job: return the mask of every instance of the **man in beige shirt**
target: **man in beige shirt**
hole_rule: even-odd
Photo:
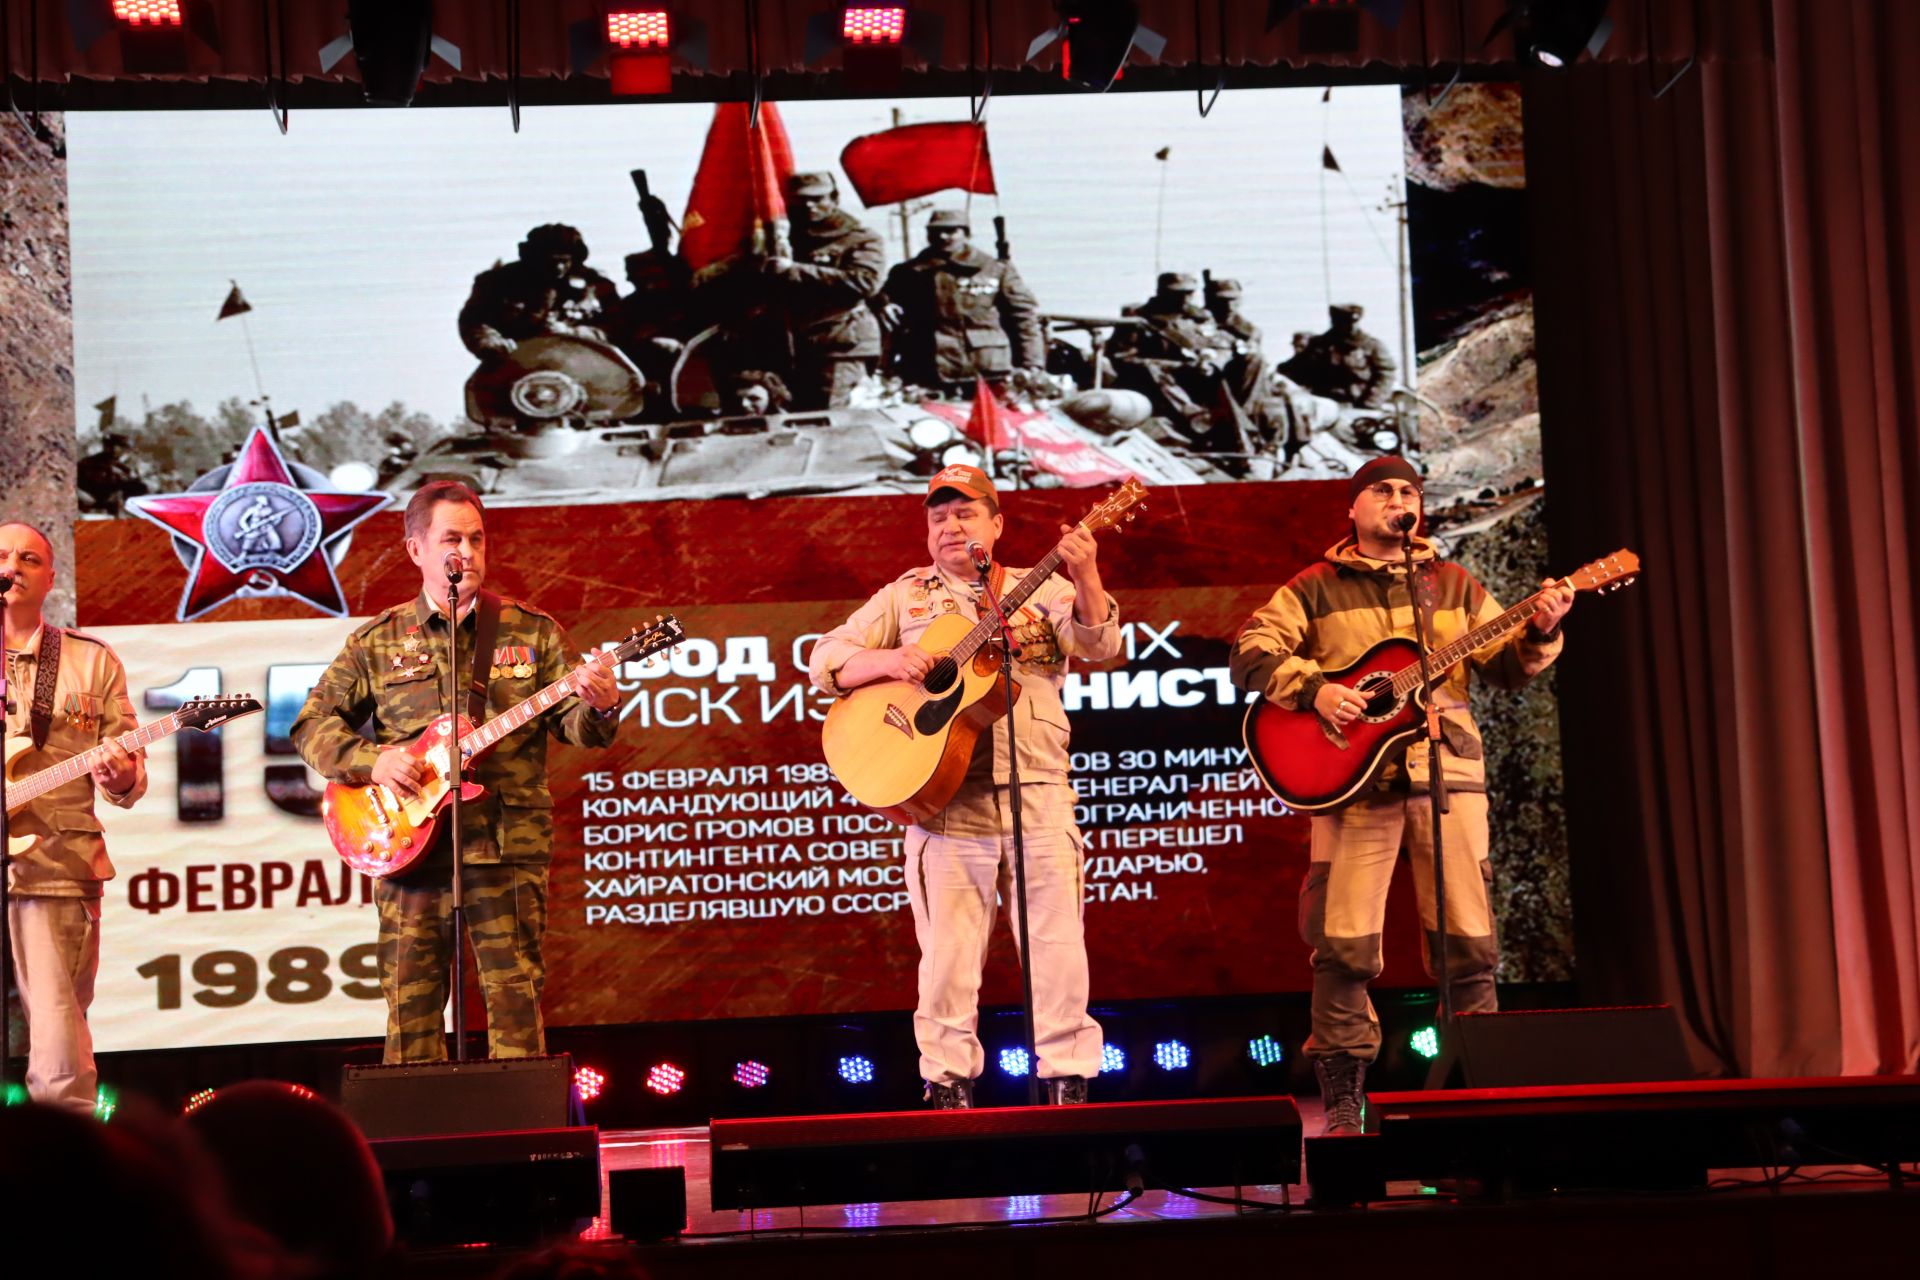
[[[107,749],[89,775],[50,791],[8,817],[9,922],[12,958],[29,1036],[27,1083],[32,1100],[86,1113],[95,1108],[97,1080],[87,1016],[99,963],[99,922],[103,883],[114,875],[94,805],[95,788],[112,804],[130,807],[147,789],[143,753],[130,754],[109,740],[137,727],[123,667],[109,647],[91,636],[46,625],[41,610],[54,582],[54,557],[49,541],[29,524],[0,524],[0,574],[12,580],[3,594],[7,693],[5,744],[10,776],[23,777],[107,743]],[[42,740],[36,743],[35,690],[50,659],[55,673]]]
[[[1088,1014],[1089,982],[1083,927],[1083,841],[1074,819],[1075,796],[1069,781],[1069,727],[1060,694],[1069,658],[1110,659],[1121,647],[1117,605],[1102,587],[1092,534],[1075,527],[1059,543],[1068,578],[1052,577],[1009,618],[1019,652],[1015,667],[1022,694],[1014,704],[1025,850],[1037,1073],[1054,1103],[1082,1102],[1103,1055],[1101,1029]],[[1007,733],[1004,719],[980,737],[963,785],[944,811],[905,832],[906,879],[920,951],[915,1032],[929,1101],[944,1109],[972,1106],[972,1082],[984,1068],[984,1052],[977,1034],[979,987],[999,897],[1014,906]],[[814,685],[836,697],[871,681],[923,679],[935,660],[914,643],[938,617],[953,612],[975,622],[985,605],[967,545],[974,541],[989,553],[1005,528],[996,490],[979,468],[950,465],[931,479],[926,500],[926,542],[934,563],[904,573],[814,645],[809,662]],[[1025,571],[994,569],[996,593],[1004,597],[1025,575]]]

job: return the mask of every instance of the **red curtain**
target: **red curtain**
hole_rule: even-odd
[[[1599,999],[1670,998],[1681,1011],[1702,1063],[1761,1076],[1920,1069],[1920,600],[1914,578],[1920,527],[1920,105],[1908,56],[1920,48],[1920,6],[1773,0],[1767,34],[1772,56],[1701,63],[1659,100],[1647,67],[1590,65],[1525,85],[1542,397],[1555,560],[1569,563],[1624,542],[1644,554],[1648,571],[1628,594],[1577,610],[1561,683],[1581,974]]]

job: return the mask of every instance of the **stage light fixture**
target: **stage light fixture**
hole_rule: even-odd
[[[686,1072],[671,1062],[663,1062],[654,1065],[649,1071],[645,1084],[647,1089],[662,1097],[671,1096],[680,1092],[686,1079]]]
[[[29,1096],[24,1086],[16,1082],[9,1082],[5,1089],[4,1099],[0,1101],[0,1105],[9,1106],[24,1105],[29,1101]]]
[[[438,56],[458,71],[462,57],[459,48],[433,32],[433,0],[348,0],[348,31],[322,47],[318,54],[322,71],[329,72],[350,52],[355,55],[366,100],[371,105],[409,106],[431,56]]]
[[[842,10],[841,31],[842,38],[852,44],[876,44],[899,45],[904,42],[907,23],[907,7],[902,5],[848,5]]]
[[[735,1064],[732,1079],[740,1088],[751,1089],[765,1086],[770,1078],[770,1069],[764,1064],[754,1060],[748,1060]]]
[[[1283,1061],[1284,1055],[1283,1044],[1270,1034],[1265,1034],[1249,1040],[1247,1050],[1249,1058],[1257,1067],[1264,1068],[1270,1067]]]
[[[117,1108],[117,1093],[102,1084],[96,1090],[95,1117],[102,1122],[110,1121]]]
[[[637,9],[615,4],[604,11],[604,33],[610,52],[608,62],[612,93],[617,96],[654,96],[670,93],[672,85],[671,65],[673,42],[673,21],[666,8]]]
[[[1121,1047],[1110,1042],[1102,1045],[1101,1074],[1125,1072],[1127,1065],[1127,1055]]]
[[[582,1103],[591,1102],[600,1096],[604,1089],[606,1082],[605,1075],[593,1067],[584,1065],[576,1069],[574,1076],[574,1084]]]
[[[1154,1047],[1153,1060],[1157,1066],[1166,1071],[1184,1070],[1191,1066],[1192,1056],[1189,1047],[1177,1039],[1157,1042]]]
[[[178,27],[183,26],[184,18],[179,0],[113,0],[113,15],[119,21],[133,27],[148,25],[156,27],[167,25]]]
[[[1102,92],[1120,77],[1131,51],[1137,47],[1152,60],[1158,60],[1166,45],[1165,37],[1140,24],[1138,0],[1054,0],[1060,22],[1030,42],[1026,57],[1030,62],[1056,41],[1061,44],[1061,78]]]
[[[875,1077],[875,1067],[870,1059],[862,1055],[848,1055],[840,1057],[838,1064],[838,1075],[848,1085],[858,1085],[872,1083]]]
[[[615,9],[606,12],[606,35],[609,43],[623,50],[655,48],[666,49],[671,47],[671,17],[666,9],[647,9],[641,10]]]
[[[1030,1068],[1030,1062],[1026,1049],[1019,1047],[1002,1048],[998,1055],[1000,1070],[1009,1077],[1026,1077]]]
[[[1417,1054],[1426,1059],[1433,1059],[1439,1055],[1440,1045],[1438,1029],[1433,1026],[1425,1026],[1413,1032],[1409,1040],[1409,1046]]]
[[[1573,63],[1583,52],[1595,57],[1609,40],[1613,25],[1606,13],[1609,0],[1509,0],[1508,8],[1488,31],[1487,43],[1511,26],[1517,50],[1544,66],[1557,69]]]
[[[190,1115],[214,1099],[217,1094],[217,1089],[207,1088],[198,1091],[189,1096],[183,1105],[182,1110],[182,1115]]]

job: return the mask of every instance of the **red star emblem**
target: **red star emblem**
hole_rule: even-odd
[[[196,546],[177,617],[189,621],[238,596],[291,596],[335,617],[348,612],[328,551],[361,521],[392,501],[385,493],[339,493],[300,488],[273,438],[262,428],[254,428],[219,488],[129,499],[128,509]]]

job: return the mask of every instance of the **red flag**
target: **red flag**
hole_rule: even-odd
[[[695,272],[745,252],[771,252],[786,236],[785,182],[794,169],[789,140],[776,106],[763,103],[757,125],[749,128],[749,106],[741,103],[718,103],[682,222],[680,255]]]
[[[891,204],[952,188],[980,194],[996,194],[985,126],[970,121],[908,125],[854,139],[842,152],[841,165],[866,207]]]
[[[966,435],[979,442],[989,451],[1014,447],[1016,443],[1015,434],[1002,408],[988,383],[977,375],[975,396],[971,414],[964,429]]]

